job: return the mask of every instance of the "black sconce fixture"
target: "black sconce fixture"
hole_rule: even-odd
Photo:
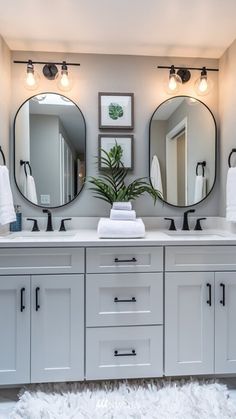
[[[73,82],[71,75],[69,77],[68,66],[80,66],[80,63],[67,63],[66,61],[58,62],[46,62],[27,60],[29,61],[23,61],[15,60],[14,63],[19,64],[25,64],[27,65],[26,69],[26,73],[24,79],[24,86],[30,90],[34,90],[38,88],[40,80],[40,77],[38,73],[35,69],[35,64],[44,65],[42,71],[45,78],[49,80],[57,80],[57,86],[60,90],[64,91],[68,91],[72,88]],[[57,66],[61,66],[61,70],[60,74]]]
[[[208,77],[207,72],[212,71],[220,71],[215,68],[208,68],[204,67],[200,68],[196,67],[191,67],[185,68],[172,65],[170,66],[159,66],[156,68],[162,69],[166,69],[170,70],[169,73],[169,79],[168,83],[167,88],[168,93],[172,94],[177,92],[182,84],[186,83],[190,80],[191,76],[190,70],[194,70],[201,71],[200,76],[195,82],[194,86],[197,94],[200,95],[204,95],[208,94],[211,89],[212,85],[211,81]]]

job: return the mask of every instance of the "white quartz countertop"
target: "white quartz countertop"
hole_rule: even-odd
[[[236,245],[236,234],[224,230],[216,229],[209,229],[201,231],[181,231],[181,230],[170,232],[166,230],[152,228],[146,230],[146,234],[144,238],[140,238],[102,239],[98,238],[96,229],[83,229],[69,230],[65,233],[53,232],[38,232],[32,233],[29,231],[24,231],[0,236],[0,247],[26,247],[70,247],[115,246],[150,246],[193,245]]]

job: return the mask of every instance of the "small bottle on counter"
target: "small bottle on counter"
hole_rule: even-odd
[[[21,231],[22,229],[22,218],[21,207],[22,206],[18,205],[13,206],[15,207],[16,217],[16,221],[10,223],[10,231],[13,232]]]

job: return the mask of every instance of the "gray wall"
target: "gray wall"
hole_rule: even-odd
[[[220,136],[221,138],[219,154],[220,166],[219,176],[220,180],[220,191],[219,208],[221,216],[225,216],[226,200],[225,202],[226,179],[228,168],[228,156],[232,148],[236,148],[236,131],[235,127],[236,115],[236,79],[235,75],[236,63],[236,39],[231,46],[226,51],[220,60],[219,106],[220,118]],[[232,159],[232,164],[236,167],[236,155],[235,153]]]
[[[0,144],[4,152],[5,156],[8,162],[9,150],[10,124],[10,112],[11,102],[10,103],[11,96],[11,58],[10,51],[6,44],[0,35],[0,60],[1,66],[0,89]],[[2,160],[0,157],[0,164],[2,164]]]
[[[158,70],[156,65],[171,65],[169,64],[196,66],[200,67],[204,65],[214,67],[218,64],[217,60],[197,59],[190,58],[186,59],[178,58],[169,59],[161,57],[79,54],[74,54],[14,52],[12,59],[60,61],[64,59],[75,62],[80,62],[81,66],[71,70],[74,76],[75,82],[74,86],[68,97],[76,102],[85,116],[87,127],[87,175],[97,175],[95,160],[98,150],[98,92],[134,92],[134,115],[135,119],[134,138],[134,171],[132,175],[136,177],[148,176],[149,157],[148,153],[149,127],[149,122],[152,114],[158,105],[169,97],[166,93],[164,83],[169,73],[165,70]],[[78,198],[66,207],[53,211],[59,216],[109,216],[109,206],[99,200],[94,199],[91,192],[85,187]],[[23,65],[12,64],[12,84],[11,123],[13,123],[15,113],[23,101],[28,98],[31,94],[25,90],[21,83],[21,77],[25,70]],[[154,207],[151,198],[144,197],[137,200],[134,205],[139,216],[154,216],[182,214],[183,210],[164,205],[160,202]],[[198,215],[217,215],[219,196],[217,186],[204,203],[197,205],[196,210]],[[214,84],[214,90],[203,99],[213,112],[217,119],[218,103],[218,73],[212,73]],[[14,187],[15,202],[22,205],[25,215],[39,215],[41,210],[27,204]],[[182,87],[181,94],[195,96],[193,87],[195,79],[199,76],[199,72],[193,72],[191,81]],[[41,86],[39,91],[57,91],[55,83],[44,79],[41,75]]]

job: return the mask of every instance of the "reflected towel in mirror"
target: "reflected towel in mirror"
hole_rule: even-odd
[[[206,177],[205,177],[201,175],[197,175],[195,179],[195,184],[194,199],[194,203],[196,203],[202,200],[206,195]]]
[[[3,225],[16,221],[16,216],[13,204],[12,192],[11,190],[9,178],[9,174],[8,170],[6,166],[0,166],[0,225]]]
[[[33,176],[27,174],[26,178],[25,176],[24,193],[25,197],[30,201],[35,204],[38,204],[38,200],[37,195],[35,183]]]
[[[151,180],[153,188],[157,190],[163,195],[163,190],[161,173],[159,161],[156,155],[154,155],[152,159],[151,170],[150,177],[151,175]]]

